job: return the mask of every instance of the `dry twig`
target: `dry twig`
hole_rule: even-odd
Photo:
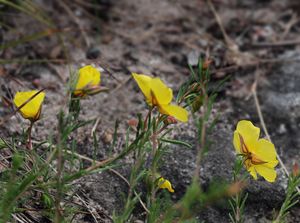
[[[69,7],[64,1],[57,0],[57,3],[61,5],[61,7],[65,10],[78,26],[82,36],[85,42],[87,47],[90,47],[90,42],[88,38],[88,37],[84,31],[83,27],[82,26],[82,25],[79,20]]]
[[[95,136],[94,135],[94,131],[95,133],[96,129],[99,124],[100,122],[101,124],[101,118],[97,118],[95,123],[93,127],[92,128],[91,133],[91,137]]]
[[[255,102],[255,104],[259,118],[261,124],[264,132],[267,138],[271,143],[272,141],[268,132],[263,116],[261,109],[261,108],[257,95],[257,84],[259,75],[258,71],[255,76],[255,80],[252,86],[252,87],[251,91]],[[276,150],[277,158],[286,175],[289,177],[289,173],[286,167],[281,158],[277,152]],[[296,187],[298,192],[299,194],[300,192],[300,191],[298,187]]]
[[[97,163],[95,164],[101,166],[103,165],[103,161],[95,161],[95,160],[80,154],[74,152],[72,151],[66,150],[64,151],[70,154],[74,155],[79,158],[83,160],[84,160],[88,161],[92,163]],[[123,180],[130,188],[130,184],[128,180],[122,175],[117,171],[113,169],[109,169],[109,171],[113,173]],[[139,200],[140,203],[144,209],[147,213],[150,213],[146,206],[143,202],[140,197],[137,193],[138,192],[134,191],[135,196],[137,196]]]

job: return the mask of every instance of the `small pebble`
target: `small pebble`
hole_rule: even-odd
[[[100,49],[97,47],[91,47],[87,50],[86,54],[86,58],[89,59],[97,59],[100,55]]]
[[[285,134],[287,131],[285,124],[281,123],[279,126],[278,131],[279,134]]]

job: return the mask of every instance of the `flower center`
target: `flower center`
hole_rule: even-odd
[[[252,165],[250,164],[257,165],[268,163],[259,158],[254,154],[250,152],[247,146],[244,141],[243,137],[239,134],[239,136],[241,147],[242,154],[244,158],[244,165],[245,163],[246,167],[250,167]]]
[[[151,95],[151,102],[153,106],[157,106],[158,104],[158,102],[153,91],[152,90],[150,91]]]

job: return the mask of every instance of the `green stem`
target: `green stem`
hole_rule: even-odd
[[[61,211],[62,209],[60,204],[62,192],[62,180],[63,162],[63,155],[61,138],[61,134],[60,133],[58,140],[59,140],[57,148],[57,176],[56,174],[57,180],[56,188],[55,205],[55,223],[60,223],[62,219],[62,215]]]
[[[151,115],[152,112],[154,108],[154,106],[151,106],[149,109],[144,121],[144,131],[147,127],[147,124],[148,120]]]
[[[150,172],[151,176],[151,182],[152,186],[151,187],[151,205],[155,200],[155,187],[154,183],[156,179],[156,169],[157,169],[156,165],[155,158],[157,151],[157,137],[155,133],[154,133],[151,140],[152,140],[152,158],[153,158]]]
[[[201,129],[199,127],[198,132],[198,138],[196,146],[197,150],[196,165],[196,167],[194,173],[194,177],[198,182],[200,175],[200,163],[202,158],[203,152],[204,147],[205,149],[206,141],[206,122],[205,117],[207,112],[208,102],[208,96],[205,89],[203,89],[204,100],[203,107],[203,113]]]

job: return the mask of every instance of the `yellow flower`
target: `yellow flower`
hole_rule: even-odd
[[[33,122],[34,121],[38,120],[40,117],[42,105],[42,103],[45,97],[45,93],[44,92],[40,92],[41,93],[37,94],[38,92],[37,90],[32,90],[34,91],[21,92],[17,92],[13,100],[15,105],[19,108],[21,106],[27,101],[28,101],[19,111],[23,117],[23,118],[28,119]],[[30,101],[29,99],[35,95],[36,93],[37,95],[33,98]]]
[[[158,184],[159,188],[163,189],[167,189],[169,192],[174,193],[174,189],[172,187],[171,182],[167,180],[162,177],[161,176],[158,180]]]
[[[99,71],[97,69],[90,65],[88,65],[83,67],[79,70],[79,72],[78,77],[75,89],[73,93],[74,95],[79,97],[83,97],[87,95],[91,95],[96,94],[100,92],[100,88],[99,83],[100,85],[100,79],[101,75]]]
[[[169,115],[174,117],[178,120],[183,122],[187,122],[188,118],[188,114],[187,110],[177,105],[170,104],[172,100],[173,96],[173,94],[172,89],[171,89],[164,84],[159,78],[152,78],[146,75],[140,74],[132,73],[133,77],[137,83],[139,87],[143,93],[146,99],[147,103],[151,106],[157,106],[160,113],[163,114]]]
[[[237,153],[242,155],[244,159],[244,164],[246,168],[250,173],[254,179],[257,179],[257,173],[263,177],[269,182],[274,182],[276,178],[276,172],[274,168],[279,163],[276,157],[276,153],[274,145],[269,141],[265,139],[259,139],[260,129],[256,127],[249,121],[245,120],[241,120],[237,125],[237,127],[234,133],[233,142],[235,148]]]

